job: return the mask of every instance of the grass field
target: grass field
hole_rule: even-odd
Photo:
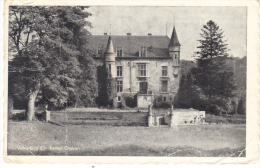
[[[78,125],[70,125],[60,126],[49,123],[45,123],[40,121],[36,121],[29,123],[22,121],[16,122],[10,121],[8,125],[8,155],[67,155],[118,156],[195,156],[199,157],[204,156],[232,157],[245,156],[244,150],[246,143],[246,126],[241,124],[239,125],[222,124],[208,125],[181,126],[176,129],[164,126],[160,127],[125,127]]]

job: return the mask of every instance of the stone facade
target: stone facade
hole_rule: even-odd
[[[91,43],[93,48],[97,48],[97,54],[95,58],[99,66],[105,66],[104,70],[106,75],[100,77],[101,81],[106,77],[106,81],[100,82],[100,87],[106,87],[106,89],[101,92],[107,92],[107,96],[102,96],[108,98],[111,106],[127,106],[126,97],[125,95],[133,96],[137,95],[136,104],[140,107],[147,108],[149,104],[152,104],[155,98],[160,102],[166,102],[171,104],[179,87],[179,82],[180,44],[178,40],[175,28],[174,27],[171,39],[166,36],[154,36],[150,35],[146,36],[133,36],[129,35],[125,36],[112,36],[106,37],[108,35],[93,37],[93,43]]]

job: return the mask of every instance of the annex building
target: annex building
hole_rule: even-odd
[[[148,105],[154,103],[166,102],[170,104],[178,90],[179,86],[180,52],[180,45],[175,28],[174,26],[171,38],[164,36],[155,36],[151,34],[143,36],[135,36],[130,34],[117,36],[115,35],[107,35],[105,32],[104,35],[94,35],[90,37],[90,47],[96,51],[95,58],[97,65],[97,69],[99,93],[97,102],[103,106],[107,105],[117,107],[124,106],[135,107],[133,106],[144,107],[148,107]]]

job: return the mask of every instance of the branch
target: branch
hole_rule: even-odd
[[[26,40],[25,45],[27,45],[28,44],[29,36],[31,32],[31,26],[29,31],[28,31]]]

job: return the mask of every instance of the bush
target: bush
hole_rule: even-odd
[[[124,99],[125,106],[132,108],[136,107],[137,105],[137,94],[133,95],[126,94],[122,95],[123,100]]]
[[[167,102],[157,102],[153,104],[154,109],[155,108],[159,108],[166,109],[171,108],[171,104]]]
[[[234,107],[232,102],[231,99],[221,99],[223,100],[218,100],[214,101],[213,106],[212,104],[211,111],[212,113],[220,115],[225,114],[229,114],[234,113]]]

